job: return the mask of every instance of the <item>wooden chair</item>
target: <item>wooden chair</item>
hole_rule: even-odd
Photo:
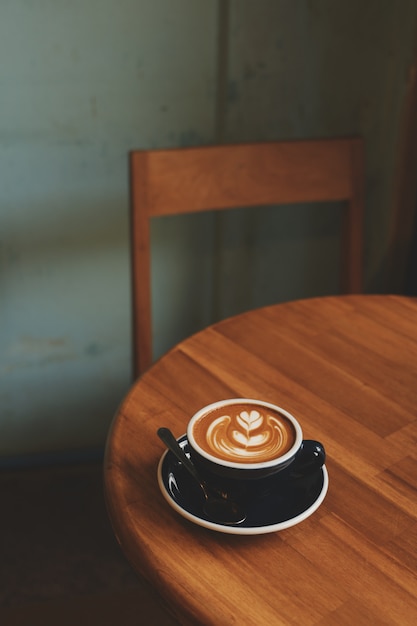
[[[257,143],[157,150],[137,150],[130,153],[131,242],[133,291],[134,375],[140,375],[152,362],[151,288],[150,281],[150,219],[159,216],[225,209],[236,207],[331,201],[345,201],[342,230],[341,263],[341,291],[347,293],[362,292],[362,238],[364,175],[363,142],[360,137],[349,138]]]

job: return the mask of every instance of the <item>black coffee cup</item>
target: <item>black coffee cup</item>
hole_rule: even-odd
[[[192,460],[208,481],[218,477],[240,481],[259,479],[274,475],[286,470],[284,474],[296,479],[313,473],[325,463],[325,451],[322,443],[312,440],[303,440],[301,427],[297,419],[285,409],[268,402],[245,398],[234,398],[216,402],[202,408],[190,419],[187,429],[187,437]]]

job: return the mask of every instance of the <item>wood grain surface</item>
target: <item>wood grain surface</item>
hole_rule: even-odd
[[[128,559],[158,590],[182,624],[267,626],[285,624],[322,625],[417,624],[417,300],[395,296],[348,296],[303,300],[260,309],[220,322],[184,341],[162,358],[138,380],[120,406],[109,434],[104,471],[108,507],[114,530]],[[169,508],[157,485],[157,465],[165,448],[156,435],[158,426],[169,426],[177,436],[184,434],[189,417],[203,405],[226,397],[250,397],[274,402],[292,412],[302,424],[304,437],[321,440],[326,446],[329,490],[322,506],[304,522],[281,532],[255,536],[225,535],[194,525]]]

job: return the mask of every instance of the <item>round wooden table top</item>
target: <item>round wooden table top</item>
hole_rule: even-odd
[[[348,624],[417,624],[417,300],[398,296],[341,296],[303,300],[259,309],[222,321],[185,340],[160,359],[133,385],[117,412],[108,438],[104,471],[106,497],[112,525],[127,558],[157,589],[181,624],[272,626],[276,624]],[[169,426],[178,437],[185,433],[188,420],[202,406],[227,397],[261,398],[287,409],[300,420],[305,438],[317,439],[326,446],[329,487],[322,505],[304,521],[280,532],[252,535],[226,534],[202,527],[181,516],[163,497],[157,481],[157,467],[165,448],[155,433],[160,426]]]

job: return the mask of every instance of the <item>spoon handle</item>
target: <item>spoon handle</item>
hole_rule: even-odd
[[[159,437],[165,444],[168,448],[185,467],[191,474],[200,485],[204,488],[203,485],[202,480],[198,474],[193,463],[186,455],[184,451],[178,443],[175,437],[171,431],[168,428],[162,427],[157,430],[157,434]]]

